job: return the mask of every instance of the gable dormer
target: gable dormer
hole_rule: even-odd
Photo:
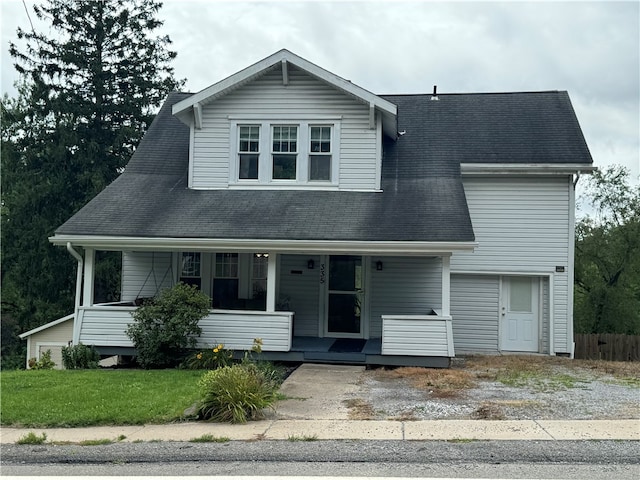
[[[281,51],[173,105],[173,114],[190,127],[189,170],[189,187],[193,189],[262,188],[274,189],[283,188],[375,191],[380,189],[383,135],[395,137],[397,129],[395,105],[285,50]]]

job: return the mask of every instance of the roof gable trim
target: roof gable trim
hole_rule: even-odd
[[[232,91],[260,77],[277,66],[282,65],[283,77],[283,84],[288,84],[288,64],[294,65],[337,89],[357,98],[364,103],[373,105],[384,114],[394,116],[398,115],[396,105],[298,56],[284,49],[208,87],[173,105],[172,110],[173,114],[183,118],[186,113],[198,104],[203,105],[223,96]]]

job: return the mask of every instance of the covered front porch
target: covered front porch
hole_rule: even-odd
[[[436,314],[421,316],[384,316],[383,321],[383,332],[381,338],[346,338],[293,336],[293,312],[224,311],[213,310],[200,323],[202,333],[198,340],[198,347],[203,349],[221,343],[227,348],[239,352],[251,350],[255,338],[261,338],[263,346],[262,358],[273,361],[383,365],[401,365],[447,367],[454,354],[451,319]],[[133,319],[131,315],[138,307],[120,304],[79,307],[78,316],[74,322],[74,343],[94,345],[103,356],[120,355],[135,355],[134,345],[126,334],[126,329]]]
[[[203,332],[198,341],[200,349],[220,343],[235,351],[251,350],[254,339],[261,338],[264,359],[280,361],[431,366],[446,367],[455,354],[450,311],[450,251],[437,251],[418,246],[411,252],[383,251],[373,254],[371,245],[362,251],[304,252],[257,251],[247,248],[223,251],[203,247],[177,250],[140,248],[122,250],[122,301],[115,304],[94,304],[95,249],[85,247],[82,256],[69,244],[68,248],[79,260],[79,282],[72,343],[94,345],[104,355],[134,355],[134,346],[125,332],[141,299],[150,297],[180,281],[196,286],[212,297],[212,310],[200,323]]]

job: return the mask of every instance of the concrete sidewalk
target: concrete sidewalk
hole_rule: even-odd
[[[0,443],[14,443],[32,431],[36,436],[46,432],[46,442],[75,443],[96,440],[105,440],[131,442],[138,441],[187,441],[206,435],[243,441],[312,439],[323,440],[502,440],[640,440],[640,424],[638,420],[595,420],[573,421],[546,420],[500,421],[476,420],[443,420],[403,422],[393,421],[288,420],[265,420],[239,425],[194,422],[164,425],[126,426],[40,429],[4,428],[0,429]]]
[[[240,425],[200,422],[192,422],[161,425],[39,429],[0,428],[0,443],[13,443],[31,432],[39,435],[46,433],[47,442],[64,442],[77,443],[94,440],[129,441],[188,441],[206,435],[244,441],[309,439],[326,440],[565,440],[640,440],[640,419],[618,420],[507,420],[503,421],[479,420],[376,421],[370,420],[349,420],[349,410],[344,402],[357,393],[360,374],[364,367],[352,366],[303,364],[282,385],[281,391],[288,399],[277,404],[273,418]]]

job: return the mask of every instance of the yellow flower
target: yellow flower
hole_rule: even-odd
[[[219,344],[217,348],[220,350],[223,349],[224,345],[223,344]]]
[[[202,359],[202,353],[198,353],[197,355],[197,359],[199,360]]]
[[[218,348],[214,348],[213,351],[214,353],[218,353],[219,352]]]

